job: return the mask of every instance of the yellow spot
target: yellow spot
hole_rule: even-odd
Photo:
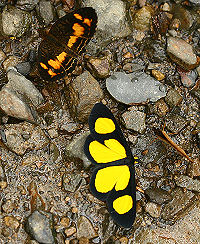
[[[70,38],[68,42],[67,46],[71,48],[78,38],[77,36],[70,36]]]
[[[76,19],[83,20],[82,16],[81,16],[78,14],[74,14],[74,16]]]
[[[51,58],[48,62],[48,64],[54,68],[55,69],[60,69],[60,65],[61,66],[59,61],[57,60],[53,60]]]
[[[49,75],[52,77],[56,76],[58,74],[54,73],[51,69],[49,70],[48,71]]]
[[[97,172],[95,180],[95,186],[98,192],[104,193],[108,192],[114,188],[114,186],[116,191],[123,190],[126,188],[129,182],[130,178],[130,174],[129,167],[125,165],[121,165],[123,166],[112,166],[101,169]]]
[[[78,37],[83,35],[84,33],[84,26],[83,28],[80,24],[76,23],[75,23],[72,28],[74,31],[73,35],[74,33],[75,36],[79,36]]]
[[[56,56],[59,62],[61,63],[66,59],[64,58],[68,55],[64,52],[63,51],[60,55]]]
[[[40,63],[41,67],[45,69],[49,69],[48,68],[44,63]]]
[[[95,123],[95,131],[100,134],[104,134],[111,133],[115,130],[115,125],[113,121],[111,119],[107,118],[98,118]]]
[[[125,195],[123,196],[122,196],[113,201],[113,207],[118,214],[124,214],[128,212],[133,206],[133,200],[131,196],[129,195]]]
[[[87,19],[89,18],[84,18],[84,19],[83,23],[88,24],[86,25],[91,26],[91,24],[92,20]]]
[[[116,140],[114,139],[104,140],[105,145],[102,144],[97,141],[92,141],[89,146],[89,151],[91,155],[97,163],[106,163],[115,161],[121,159],[126,158],[126,153],[125,148]]]

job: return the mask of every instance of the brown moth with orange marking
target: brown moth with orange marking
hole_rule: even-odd
[[[51,28],[45,39],[40,43],[38,51],[38,68],[40,75],[44,80],[51,81],[57,80],[72,72],[74,70],[81,55],[84,51],[87,44],[94,35],[97,23],[97,17],[96,13],[94,9],[90,7],[84,7],[69,13],[55,22]]]

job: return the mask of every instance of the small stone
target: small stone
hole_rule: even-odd
[[[153,111],[151,112],[156,114],[160,117],[163,117],[164,116],[169,112],[169,108],[163,99],[158,100],[154,105],[148,105],[150,106],[150,110]]]
[[[4,34],[8,36],[20,37],[29,29],[31,22],[31,17],[30,13],[24,11],[17,8],[13,6],[8,6],[8,5],[3,9],[2,18],[2,25]]]
[[[34,239],[40,243],[44,243],[53,244],[55,243],[52,231],[52,214],[41,211],[35,210],[28,218],[26,224],[26,230]]]
[[[161,206],[156,204],[152,202],[148,202],[145,207],[145,211],[149,213],[152,217],[158,218],[160,216],[161,212]]]
[[[143,6],[143,7],[136,11],[136,12],[133,17],[133,21],[134,27],[138,30],[144,31],[149,30],[150,26],[150,22],[153,12],[152,8],[149,6]]]
[[[16,4],[17,8],[18,8],[22,10],[28,11],[32,11],[36,6],[39,2],[39,0],[18,0]]]
[[[63,217],[60,222],[61,225],[66,228],[67,227],[69,227],[70,221],[71,220],[67,217]]]
[[[110,74],[110,63],[109,58],[105,56],[106,57],[100,58],[92,58],[92,57],[88,59],[87,65],[89,69],[94,76],[94,77],[102,79],[103,78],[107,78]]]
[[[128,111],[122,114],[122,117],[126,128],[129,129],[133,130],[140,133],[144,133],[144,132],[146,128],[145,122],[146,114],[142,112],[138,111],[133,106],[131,110],[132,111]]]
[[[171,59],[176,63],[182,67],[186,69],[191,69],[195,68],[198,64],[197,56],[196,55],[193,50],[192,46],[185,41],[181,39],[174,37],[168,37],[167,44],[167,51]]]
[[[69,109],[72,117],[79,120],[79,121],[84,122],[88,120],[88,117],[94,104],[101,101],[103,98],[103,93],[99,84],[97,80],[87,71],[85,71],[85,72],[78,76],[76,78],[73,83],[70,83],[68,87],[67,93],[66,95]]]
[[[78,243],[81,244],[89,244],[90,242],[88,238],[83,237],[81,238],[80,238]]]
[[[19,73],[25,76],[29,74],[30,72],[31,67],[29,62],[23,62],[18,64],[15,66],[15,67]]]
[[[81,174],[80,174],[76,172],[72,173],[66,173],[64,174],[62,179],[63,181],[63,187],[65,191],[70,192],[74,192],[81,186],[85,183],[85,181],[82,177]]]
[[[152,70],[152,74],[156,79],[160,81],[164,79],[165,77],[165,75],[161,72],[157,70]]]
[[[172,198],[171,194],[164,190],[159,188],[149,188],[145,190],[145,195],[147,195],[147,196],[150,201],[161,205],[162,204],[166,202],[168,202],[172,200]]]
[[[185,175],[180,175],[182,176],[179,176],[175,178],[176,184],[177,186],[181,186],[179,187],[185,188],[192,191],[200,192],[200,181],[196,179],[196,180],[189,177]]]
[[[106,80],[106,86],[108,91],[116,100],[125,104],[129,104],[130,105],[140,103],[144,103],[150,100],[150,101],[154,102],[158,100],[166,95],[165,87],[163,87],[161,83],[150,76],[143,72],[136,72],[129,74],[128,74],[121,72],[116,72],[108,78]]]
[[[39,8],[40,14],[44,22],[45,22],[46,26],[50,24],[50,22],[52,22],[54,18],[54,10],[52,5],[50,1],[42,0],[40,1],[39,2]]]
[[[10,200],[7,200],[6,202],[2,204],[2,210],[6,213],[11,213],[12,212],[15,207],[16,209],[16,205]]]
[[[198,76],[197,72],[196,70],[192,70],[187,72],[186,70],[186,72],[179,69],[178,71],[181,77],[181,81],[184,87],[190,88],[194,86],[196,82],[196,80]]]
[[[166,97],[165,98],[166,103],[171,107],[177,106],[177,105],[181,103],[183,99],[182,97],[177,90],[173,89],[170,89],[167,93]]]
[[[93,227],[91,223],[85,216],[80,216],[82,217],[79,217],[77,225],[77,239],[84,238],[82,237],[89,239],[91,239],[97,237],[97,234]]]
[[[67,229],[64,230],[66,231],[64,231],[67,237],[69,237],[76,233],[76,228],[75,227],[71,227]]]
[[[6,176],[5,173],[3,165],[1,163],[1,157],[0,159],[0,190],[2,190],[6,188],[7,186]]]
[[[18,228],[20,224],[19,222],[15,217],[11,216],[6,216],[5,218],[4,216],[5,225],[12,228],[12,229],[16,229],[14,230],[18,229]]]
[[[174,113],[170,113],[172,114],[168,114],[166,118],[166,128],[173,133],[179,133],[187,124],[187,120],[183,117],[178,114]]]

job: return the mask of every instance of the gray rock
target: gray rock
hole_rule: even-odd
[[[179,70],[179,73],[181,77],[181,81],[183,85],[184,86],[188,88],[190,88],[194,86],[196,82],[197,77],[198,79],[198,74],[196,70],[192,70],[188,72],[180,72]]]
[[[166,103],[171,107],[177,106],[177,105],[181,103],[183,99],[182,97],[177,90],[171,89],[167,92],[167,94],[165,98]]]
[[[131,105],[132,104],[141,103],[145,103],[149,100],[153,102],[154,102],[165,96],[166,94],[165,88],[161,83],[150,76],[142,72],[135,73],[131,74],[127,74],[120,72],[115,72],[113,75],[106,80],[106,85],[107,89],[109,92],[114,98],[120,102]]]
[[[31,67],[29,62],[22,62],[24,63],[20,63],[15,66],[15,67],[20,74],[24,75],[24,76],[29,74],[30,72]]]
[[[190,0],[188,1],[196,5],[200,5],[200,0]]]
[[[189,190],[200,192],[200,181],[196,179],[196,180],[193,179],[185,175],[181,175],[181,176],[175,178],[175,179],[177,186],[185,188]]]
[[[53,22],[54,16],[54,10],[52,5],[50,1],[42,0],[40,1],[39,2],[39,8],[40,14],[42,18],[46,25],[48,25],[52,20]]]
[[[79,158],[84,161],[83,162],[85,168],[89,167],[91,164],[91,163],[87,158],[85,155],[83,147],[84,147],[84,143],[87,137],[90,133],[88,132],[85,133],[72,140],[72,142],[67,145],[66,149],[66,153],[68,157],[75,158]]]
[[[67,100],[70,113],[73,118],[77,119],[82,122],[88,121],[87,120],[89,115],[94,104],[101,101],[103,97],[103,93],[97,80],[87,71],[85,71],[85,72],[78,76],[76,78],[73,82],[69,84],[67,92]]]
[[[188,191],[182,191],[182,189],[178,187],[171,193],[172,197],[172,200],[168,203],[166,204],[162,210],[161,217],[162,218],[167,221],[171,221],[173,222],[177,220],[177,219],[181,217],[181,213],[188,207],[191,205],[195,196],[192,192]]]
[[[149,189],[145,190],[145,193],[150,200],[151,201],[159,204],[163,204],[164,203],[172,200],[172,198],[171,194],[164,190],[159,188],[147,188]]]
[[[185,41],[181,39],[174,37],[168,37],[167,42],[167,51],[170,57],[174,62],[178,64],[184,68],[188,69],[192,69],[196,67],[197,65],[197,57],[193,50],[192,46]]]
[[[118,37],[123,37],[128,36],[131,32],[126,16],[126,3],[120,0],[109,0],[111,1],[101,0],[98,1],[94,0],[83,0],[85,1],[81,1],[83,7],[84,6],[92,7],[96,10],[98,17],[98,21],[96,34],[97,40],[98,38],[97,43],[101,41],[105,42]]]
[[[19,9],[12,6],[5,6],[4,10],[3,8],[2,19],[2,25],[4,34],[9,36],[20,37],[29,29],[31,22],[31,16],[29,13]]]
[[[146,129],[145,120],[146,114],[142,112],[138,111],[137,110],[136,108],[132,107],[131,110],[124,113],[122,115],[123,120],[126,128],[129,129],[133,130],[140,133],[144,133],[145,129]]]
[[[89,239],[97,237],[97,234],[93,227],[91,222],[84,216],[82,216],[78,219],[77,228],[77,239],[80,239],[84,237]]]
[[[54,244],[55,243],[53,234],[52,221],[52,214],[41,211],[37,211],[36,209],[28,218],[26,224],[26,230],[34,239],[40,243],[50,244]]]
[[[39,2],[39,0],[18,0],[16,5],[17,7],[18,8],[26,11],[30,11],[34,9]]]
[[[34,109],[34,107],[36,107],[40,104],[42,103],[43,99],[42,95],[40,93],[37,89],[30,81],[20,74],[14,69],[10,69],[7,74],[7,75],[9,82],[4,86],[0,92],[0,108],[8,115],[35,123],[37,120],[37,115]]]

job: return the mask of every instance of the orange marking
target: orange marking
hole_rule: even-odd
[[[80,24],[76,23],[75,23],[72,28],[74,31],[73,35],[74,34],[76,36],[82,36],[84,33],[84,29],[85,31],[84,26],[83,28]]]
[[[48,68],[44,63],[40,63],[41,67],[45,69],[49,69]]]
[[[88,26],[92,26],[91,25],[92,20],[90,20],[87,18],[85,18],[83,22],[84,23],[88,25]]]
[[[70,36],[70,38],[68,42],[67,46],[71,48],[78,38],[77,36]]]
[[[52,77],[56,76],[58,74],[54,73],[51,69],[49,70],[48,71],[49,75]]]
[[[78,14],[74,14],[74,16],[76,19],[83,20],[82,16],[81,16]]]
[[[60,55],[56,56],[59,62],[61,63],[66,59],[64,58],[68,55],[67,54],[66,52],[62,52]]]
[[[60,69],[60,65],[61,66],[59,61],[57,60],[53,61],[55,60],[50,59],[48,62],[48,64],[54,68],[55,69]]]

